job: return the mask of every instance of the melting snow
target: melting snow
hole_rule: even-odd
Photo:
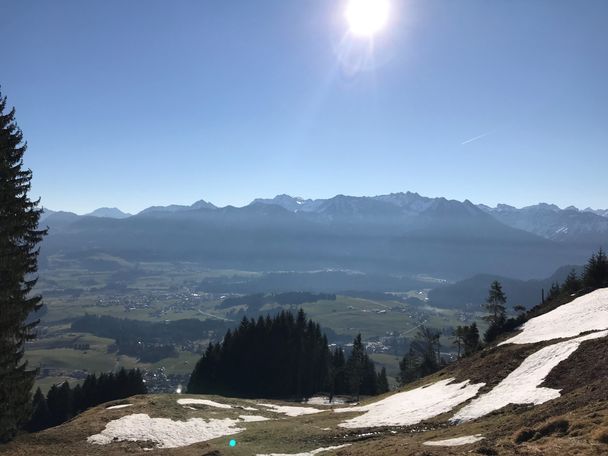
[[[230,409],[233,406],[226,404],[224,404],[209,400],[201,399],[177,399],[177,403],[181,405],[205,405],[218,408]]]
[[[309,452],[300,453],[294,454],[296,453],[289,454],[281,453],[263,454],[259,454],[255,456],[313,456],[327,451],[340,449],[351,445],[349,444],[343,444],[345,445],[334,446],[316,449]]]
[[[423,445],[434,446],[457,446],[475,443],[485,438],[480,434],[475,434],[477,435],[466,436],[455,438],[443,440],[433,441],[427,441],[423,443]]]
[[[550,312],[531,319],[521,327],[521,333],[501,343],[500,345],[509,343],[518,344],[535,343],[553,339],[573,337],[588,331],[608,329],[608,288],[603,288],[577,298],[569,303],[565,304]]]
[[[489,392],[472,401],[455,414],[451,421],[455,422],[472,420],[484,416],[509,404],[533,404],[537,405],[559,397],[560,390],[543,387],[539,387],[553,368],[566,359],[575,351],[583,341],[608,336],[608,331],[602,331],[542,348],[525,359],[520,366],[511,373]]]
[[[485,383],[469,384],[469,380],[459,383],[452,383],[454,378],[444,380],[408,391],[395,394],[386,398],[368,405],[356,407],[349,407],[333,410],[337,412],[367,412],[362,415],[343,422],[339,426],[349,428],[358,428],[380,426],[403,426],[412,425],[429,418],[448,412],[458,405],[474,397]]]
[[[116,441],[154,441],[159,448],[172,448],[190,445],[195,443],[238,433],[246,429],[238,428],[239,420],[225,419],[216,419],[204,420],[200,418],[192,418],[187,421],[175,421],[165,418],[151,418],[146,414],[132,414],[109,422],[103,431],[87,438],[88,443],[104,445]]]
[[[328,396],[316,396],[309,398],[306,402],[307,404],[314,405],[328,405],[341,404],[345,404],[345,403],[344,399],[334,397],[332,401],[330,402]]]
[[[242,409],[242,410],[249,411],[258,411],[258,409],[252,407],[244,406],[240,406],[238,407]]]
[[[132,404],[119,404],[121,405],[117,405],[106,407],[106,411],[107,410],[119,409],[129,407],[134,405]]]
[[[310,414],[314,414],[319,413],[326,410],[317,409],[312,407],[283,406],[279,406],[274,404],[262,403],[256,404],[267,408],[276,413],[281,413],[291,417],[293,417]]]
[[[240,415],[239,418],[244,421],[247,422],[254,422],[267,421],[271,419],[263,416],[251,415]]]

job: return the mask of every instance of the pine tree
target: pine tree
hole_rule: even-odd
[[[574,268],[569,273],[562,287],[566,292],[571,294],[579,291],[581,287],[581,282],[578,277]]]
[[[38,387],[33,397],[33,413],[29,422],[26,427],[27,430],[31,432],[37,432],[51,426],[51,417],[45,396]]]
[[[602,248],[600,248],[597,253],[592,255],[585,267],[583,282],[586,287],[593,290],[608,286],[608,257]]]
[[[350,392],[352,396],[359,400],[364,373],[365,363],[365,350],[362,343],[361,334],[358,334],[353,343],[353,348],[347,362],[347,374],[349,382]]]
[[[385,367],[382,367],[382,368],[379,374],[378,372],[377,383],[377,394],[383,394],[389,391],[389,386]]]
[[[488,296],[486,300],[485,307],[489,314],[483,318],[491,324],[497,324],[504,320],[506,311],[505,305],[507,300],[506,296],[502,289],[502,285],[497,281],[495,281],[491,284]]]
[[[51,425],[54,426],[61,424],[71,418],[73,406],[72,403],[72,392],[68,382],[66,381],[59,386],[53,385],[50,389],[47,395],[47,404],[52,418],[51,421]]]
[[[480,347],[480,337],[478,327],[474,321],[470,326],[465,326],[464,349],[464,355],[468,356],[478,351]]]
[[[402,359],[399,364],[400,371],[397,379],[400,385],[402,386],[415,380],[418,378],[418,369],[419,363],[414,349],[411,345],[408,353],[406,353]]]
[[[14,437],[17,429],[28,421],[31,413],[31,392],[36,371],[27,369],[27,363],[23,361],[24,344],[35,337],[34,329],[38,321],[27,323],[28,315],[41,307],[41,297],[32,295],[31,292],[37,280],[35,276],[37,269],[38,245],[47,231],[37,229],[41,211],[38,207],[39,201],[31,201],[28,196],[32,174],[30,170],[23,170],[23,156],[26,150],[26,145],[23,141],[22,133],[15,123],[15,109],[6,112],[6,98],[0,94],[0,442],[7,441]]]
[[[462,357],[461,356],[462,347],[464,346],[465,329],[461,326],[458,326],[453,335],[453,341],[456,345],[458,350],[457,355],[458,358]]]
[[[502,285],[497,281],[493,281],[490,288],[488,297],[484,306],[489,314],[482,318],[490,324],[484,336],[486,342],[491,342],[498,336],[506,320],[506,309],[505,305],[507,300],[506,296],[502,289]]]

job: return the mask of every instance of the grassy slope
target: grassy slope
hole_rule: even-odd
[[[230,455],[241,456],[272,452],[294,453],[347,443],[353,445],[332,453],[343,456],[384,455],[462,455],[466,454],[535,455],[561,456],[573,454],[584,455],[600,455],[608,453],[608,391],[605,387],[605,374],[608,370],[608,338],[586,341],[572,356],[557,367],[542,386],[562,389],[562,397],[538,406],[508,406],[481,419],[455,426],[447,424],[454,411],[413,426],[354,430],[339,428],[339,422],[356,415],[327,413],[290,418],[268,412],[251,401],[217,397],[208,397],[219,402],[256,407],[259,412],[248,412],[201,407],[196,410],[186,409],[176,404],[177,395],[141,396],[129,399],[135,406],[130,408],[110,411],[101,406],[86,412],[72,421],[57,428],[33,435],[24,435],[8,446],[0,447],[0,454],[15,455],[27,454],[66,455],[120,455],[141,451],[142,442],[122,442],[100,447],[87,444],[86,437],[101,431],[108,421],[130,413],[147,413],[151,416],[184,420],[192,417],[215,418],[235,417],[244,413],[273,417],[274,421],[244,424],[247,430],[235,436],[239,443],[235,449],[227,447],[228,437],[171,450],[153,450],[145,454],[198,455]],[[489,383],[488,387],[497,383],[525,357],[546,344],[530,346],[509,346],[488,349],[406,388],[410,389],[448,377],[466,378]],[[475,444],[452,448],[423,446],[424,441],[463,436],[482,433],[487,439]],[[516,439],[525,431],[531,431],[532,439],[517,444]],[[566,424],[565,430],[555,431],[564,420]]]

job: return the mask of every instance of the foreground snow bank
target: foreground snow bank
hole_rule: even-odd
[[[475,434],[477,435],[466,436],[455,438],[443,440],[433,441],[427,441],[423,443],[423,445],[432,446],[458,446],[475,443],[484,439],[484,437],[480,434]]]
[[[503,342],[499,345],[511,343],[520,344],[535,343],[553,339],[573,337],[585,332],[608,329],[608,288],[599,289],[575,299],[569,303],[563,305],[552,311],[530,320],[521,327],[521,333]]]
[[[319,413],[326,410],[317,409],[312,407],[285,406],[279,406],[274,404],[264,403],[259,403],[255,405],[258,405],[267,408],[271,409],[272,412],[284,414],[288,416],[293,417],[310,414],[314,414]]]
[[[101,433],[90,436],[87,440],[89,443],[103,445],[111,443],[115,440],[122,441],[151,441],[156,443],[159,448],[172,448],[190,445],[195,443],[238,433],[246,429],[237,427],[239,420],[225,419],[213,419],[205,420],[198,418],[193,418],[186,421],[175,421],[165,418],[151,418],[146,414],[132,414],[109,422]]]
[[[181,405],[204,405],[213,407],[218,408],[231,409],[232,407],[231,405],[219,403],[214,401],[203,399],[195,399],[189,398],[191,399],[185,398],[187,399],[177,399],[177,403]]]
[[[340,449],[351,445],[349,444],[343,444],[345,445],[334,446],[316,449],[309,452],[300,453],[294,454],[295,453],[289,454],[281,453],[263,454],[259,454],[255,456],[313,456],[327,451]]]
[[[583,341],[608,336],[608,331],[602,331],[545,347],[532,354],[523,361],[521,365],[510,374],[488,393],[477,398],[457,412],[451,420],[453,422],[469,421],[484,416],[509,404],[531,404],[538,405],[560,396],[560,390],[542,387],[538,387],[558,364],[566,359],[576,350]]]
[[[460,383],[452,383],[454,378],[444,380],[405,392],[395,394],[368,405],[356,407],[347,407],[333,410],[337,412],[367,412],[362,415],[343,422],[338,426],[348,428],[359,428],[379,426],[406,426],[415,424],[419,422],[450,411],[458,405],[476,396],[480,388],[484,386],[484,383],[470,384],[468,380]]]

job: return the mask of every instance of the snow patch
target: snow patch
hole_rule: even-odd
[[[106,410],[109,410],[120,409],[133,406],[135,404],[119,404],[121,405],[117,405],[106,407]]]
[[[88,443],[103,445],[118,441],[151,441],[156,443],[158,448],[175,448],[238,433],[246,429],[238,427],[239,421],[230,419],[214,419],[204,420],[200,418],[192,418],[187,421],[175,421],[165,418],[151,418],[146,414],[132,414],[107,423],[105,429],[98,434],[93,435],[87,438]]]
[[[317,409],[312,407],[283,406],[279,406],[274,404],[264,403],[258,403],[257,405],[271,409],[272,412],[284,414],[288,416],[293,417],[304,415],[320,413],[326,410]]]
[[[349,446],[351,444],[343,444],[345,445],[334,446],[316,449],[309,452],[299,453],[295,454],[295,453],[288,454],[284,453],[258,454],[255,456],[313,456],[325,452],[332,450],[335,450]]]
[[[534,318],[523,324],[521,328],[522,332],[500,344],[524,344],[577,336],[584,332],[608,329],[608,288],[603,288],[579,297],[569,303],[565,304],[550,312]]]
[[[241,410],[250,411],[258,411],[258,409],[252,407],[244,406],[241,406],[237,407],[243,409]]]
[[[386,398],[368,405],[356,407],[347,407],[333,410],[336,412],[367,412],[362,415],[343,422],[338,426],[348,428],[361,428],[379,426],[408,426],[444,413],[448,412],[458,405],[474,397],[485,383],[470,384],[468,380],[460,383],[453,383],[454,377],[408,391],[394,394]]]
[[[345,404],[345,400],[341,398],[337,398],[335,397],[330,401],[328,396],[316,396],[308,399],[308,400],[304,402],[311,405],[338,405]]]
[[[427,441],[423,443],[423,445],[434,446],[457,446],[475,443],[484,439],[484,437],[480,434],[475,434],[477,435],[466,436],[455,438],[443,440],[433,441]]]
[[[577,350],[580,344],[584,341],[603,337],[608,335],[608,331],[602,331],[545,347],[539,350],[526,358],[517,369],[512,372],[489,392],[474,400],[457,412],[450,421],[455,422],[470,421],[486,415],[510,404],[531,404],[538,405],[553,399],[560,397],[560,390],[539,386],[553,369]]]
[[[231,409],[232,407],[231,405],[219,403],[214,401],[203,399],[177,399],[177,403],[181,405],[206,405],[211,407],[227,409]]]
[[[267,421],[271,419],[263,416],[251,415],[239,415],[240,419],[246,422],[256,422]]]

